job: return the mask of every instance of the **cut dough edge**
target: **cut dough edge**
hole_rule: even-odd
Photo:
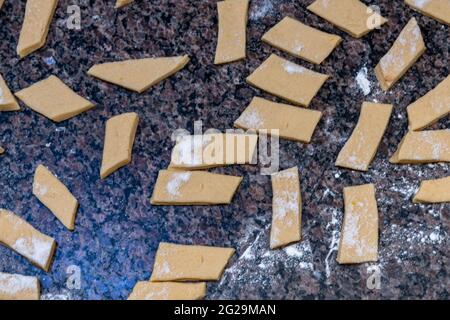
[[[204,282],[195,283],[181,282],[162,282],[140,281],[134,287],[132,292],[128,298],[128,300],[200,300],[204,298],[206,294],[206,283]]]

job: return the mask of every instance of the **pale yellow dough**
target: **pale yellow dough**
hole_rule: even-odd
[[[9,274],[0,272],[0,300],[40,300],[40,284],[38,278],[30,276],[25,276],[17,274]]]
[[[420,188],[413,200],[413,202],[418,203],[441,203],[450,202],[450,176],[444,178],[433,180],[426,180],[421,182]]]
[[[3,147],[0,147],[0,155],[4,153],[5,151]]]
[[[130,4],[135,1],[133,0],[117,0],[115,6],[115,8],[120,8],[126,5]]]
[[[450,1],[446,0],[405,0],[405,3],[412,7],[414,9],[422,13],[423,14],[435,19],[445,24],[450,25]]]
[[[188,283],[166,282],[159,282],[140,281],[136,285],[127,300],[199,300],[203,299],[206,293],[206,282],[196,283]]]
[[[0,112],[3,111],[15,111],[20,110],[20,108],[15,98],[9,89],[1,74],[0,75]]]
[[[4,0],[0,0],[0,9],[1,9],[4,3]]]

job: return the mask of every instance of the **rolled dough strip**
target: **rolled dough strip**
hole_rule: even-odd
[[[87,73],[92,76],[136,92],[141,93],[149,88],[179,71],[189,62],[189,58],[186,54],[185,56],[171,57],[138,59],[106,63],[95,65],[89,69]]]
[[[301,58],[312,63],[319,64],[323,62],[340,43],[343,39],[339,36],[323,32],[319,30],[308,26],[290,17],[286,17],[263,35],[262,40],[267,43],[296,57]]]
[[[421,32],[420,28],[415,18],[411,18],[387,54],[383,56],[379,63],[375,69],[375,73],[380,84],[383,90],[389,90],[411,67],[422,55],[426,49]]]
[[[328,78],[328,75],[321,74],[307,69],[273,54],[269,58],[260,65],[247,79],[248,83],[256,87],[296,104],[308,107],[311,101]]]
[[[101,168],[100,173],[101,178],[103,179],[121,167],[131,162],[132,151],[139,120],[137,113],[133,112],[129,113],[125,113],[111,118],[106,122],[105,138]]]
[[[444,178],[433,180],[426,180],[421,182],[420,188],[418,192],[414,197],[413,202],[418,203],[441,203],[450,202],[450,176]]]
[[[120,8],[126,5],[130,4],[135,1],[133,0],[117,0],[115,6],[115,8]]]
[[[435,88],[412,104],[407,107],[409,123],[409,130],[419,130],[423,129],[445,117],[450,113],[450,76],[446,76],[448,77]]]
[[[25,276],[17,274],[9,274],[0,272],[0,300],[40,300],[40,284],[38,278],[30,276]]]
[[[222,64],[244,59],[246,56],[246,29],[248,17],[248,12],[249,0],[225,0],[217,3],[219,26],[218,39],[215,57],[214,64]]]
[[[230,176],[210,173],[209,172],[168,170],[160,170],[158,176],[151,199],[151,203],[155,205],[200,205],[227,204],[231,203],[233,197],[242,179],[241,177]]]
[[[227,248],[204,246],[182,245],[161,242],[156,254],[151,281],[215,281],[220,278],[229,260],[236,251],[232,248]]]
[[[50,267],[56,244],[54,239],[46,235],[41,233],[24,220],[17,216],[13,213],[4,209],[0,209],[0,242],[12,249],[26,258],[31,262],[45,271],[48,272]]]
[[[367,171],[376,154],[379,145],[387,127],[392,112],[393,106],[388,104],[380,104],[364,102],[362,106],[361,113],[357,124],[350,138],[340,152],[336,161],[336,166],[362,171]]]
[[[360,38],[362,37],[374,29],[378,28],[388,21],[388,20],[376,13],[359,0],[317,0],[306,8],[332,24],[356,38]]]
[[[53,19],[54,14],[59,0],[27,0],[26,4],[25,15],[19,38],[17,49],[17,54],[22,58],[39,49],[44,46],[52,19]]]
[[[0,75],[0,111],[15,111],[20,110],[20,108],[15,98],[12,94],[4,80],[1,74]]]
[[[64,226],[70,230],[74,230],[75,224],[75,220],[78,206],[78,202],[65,185],[58,180],[44,165],[38,165],[35,171],[33,186],[33,193],[57,218],[62,222]]]
[[[343,264],[353,264],[367,262],[374,262],[378,260],[378,212],[374,184],[363,185],[344,188],[345,214],[342,229],[337,259],[338,263]]]
[[[446,0],[405,0],[405,3],[412,7],[414,9],[420,12],[425,15],[435,19],[444,24],[450,25],[450,1]]]
[[[128,300],[199,300],[203,299],[206,293],[206,282],[196,283],[188,283],[166,282],[155,282],[141,281],[137,283],[129,297]]]

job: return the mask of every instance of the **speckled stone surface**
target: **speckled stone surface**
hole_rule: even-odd
[[[248,30],[248,58],[243,61],[218,67],[212,64],[216,42],[217,15],[214,1],[170,0],[137,2],[120,10],[114,10],[114,1],[60,0],[45,48],[20,61],[15,52],[26,1],[7,1],[0,12],[0,72],[14,92],[54,73],[76,91],[96,104],[96,108],[57,125],[22,105],[22,112],[0,113],[0,143],[7,151],[0,158],[0,207],[12,210],[59,243],[50,273],[44,273],[10,250],[0,245],[0,271],[39,276],[44,299],[126,299],[136,282],[150,278],[156,247],[160,241],[235,247],[237,251],[220,282],[208,284],[207,298],[216,299],[436,299],[448,299],[450,286],[448,241],[450,205],[417,205],[410,202],[420,180],[448,175],[448,164],[405,166],[389,165],[388,159],[407,130],[406,106],[434,87],[450,73],[450,28],[413,11],[399,0],[363,1],[368,4],[377,4],[390,23],[359,40],[352,38],[305,9],[313,0],[251,0]],[[236,166],[212,170],[245,177],[232,204],[228,206],[194,207],[155,207],[149,201],[158,170],[168,167],[172,145],[171,134],[178,127],[192,130],[194,121],[202,119],[204,128],[229,129],[254,95],[281,101],[245,84],[245,78],[272,52],[331,76],[310,106],[325,113],[309,146],[281,140],[280,169],[299,166],[303,199],[303,242],[282,250],[269,251],[268,239],[271,217],[271,178],[259,174],[260,166]],[[337,265],[333,241],[338,239],[343,213],[342,187],[370,182],[376,184],[380,215],[380,250],[378,263],[344,266]],[[143,94],[137,94],[86,76],[88,68],[98,62],[153,56],[181,55],[186,53],[192,58],[187,67]],[[338,169],[334,165],[337,154],[348,138],[358,118],[361,105],[364,100],[395,104],[393,117],[369,172],[361,173]],[[343,37],[344,41],[321,66],[316,66],[286,55],[260,41],[262,34],[287,14],[310,25]],[[427,52],[388,94],[381,93],[372,69],[387,51],[405,24],[413,16],[417,18],[426,40]],[[132,162],[103,181],[99,177],[105,121],[115,114],[136,111],[140,117]],[[75,232],[70,232],[31,194],[34,169],[40,163],[46,164],[68,187],[80,202]],[[80,4],[82,17],[81,31],[66,28],[67,5]],[[81,271],[81,290],[67,288],[68,266],[77,265]],[[365,66],[373,89],[366,97],[355,81],[356,75]],[[381,269],[381,288],[371,290],[366,285],[371,265]],[[450,128],[450,122],[447,117],[432,128]]]

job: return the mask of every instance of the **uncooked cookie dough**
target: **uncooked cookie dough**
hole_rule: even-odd
[[[235,122],[234,125],[239,128],[254,130],[261,132],[274,134],[270,130],[279,130],[279,136],[286,139],[308,143],[310,142],[315,129],[323,114],[320,111],[310,110],[284,104],[272,102],[263,98],[255,97],[249,105]]]
[[[186,56],[154,58],[148,58],[106,63],[95,65],[89,69],[87,73],[92,76],[128,89],[136,92],[141,93],[149,88],[179,71],[189,62],[189,57],[185,55]]]
[[[4,0],[0,0],[0,9],[1,9],[4,3]]]
[[[225,0],[217,3],[219,25],[218,38],[215,57],[214,64],[222,64],[244,59],[246,55],[246,31],[249,1],[250,0]]]
[[[393,106],[388,104],[381,104],[364,102],[362,106],[361,113],[357,124],[350,138],[340,152],[336,161],[336,166],[362,171],[367,171],[376,154],[378,147],[386,129],[392,112]]]
[[[262,63],[251,75],[247,77],[247,82],[254,86],[293,103],[307,107],[329,76],[315,72],[277,56],[273,53],[269,58]]]
[[[70,230],[74,230],[75,224],[75,220],[78,206],[78,202],[65,185],[58,180],[44,165],[38,165],[35,171],[33,186],[33,193],[57,218],[62,222],[64,226]]]
[[[373,184],[362,185],[344,188],[345,214],[342,229],[337,258],[338,263],[343,264],[354,264],[366,262],[374,262],[378,260],[378,213],[377,204],[375,196],[375,189]]]
[[[418,193],[414,196],[413,202],[418,203],[441,203],[450,202],[450,176],[444,178],[433,180],[428,180],[422,181]]]
[[[405,0],[405,3],[421,13],[437,20],[450,26],[450,1],[446,0]]]
[[[156,254],[151,281],[215,281],[220,278],[229,260],[233,255],[235,251],[233,248],[226,248],[205,246],[183,245],[174,244],[161,242]]]
[[[100,173],[101,178],[103,179],[121,167],[127,164],[131,161],[133,145],[134,144],[135,136],[139,120],[137,113],[132,112],[130,113],[126,113],[110,118],[106,123],[105,137],[102,162]]]
[[[135,1],[133,0],[117,0],[115,6],[115,8],[120,8],[133,2]]]
[[[52,75],[46,79],[40,81],[20,91],[15,93],[18,98],[33,110],[56,122],[60,122],[66,120],[75,116],[94,107],[92,103],[77,94],[57,77]]]
[[[50,266],[55,249],[56,243],[54,239],[40,232],[24,220],[8,210],[0,209],[0,242],[12,249],[26,258],[31,262],[48,273]]]
[[[206,293],[206,282],[196,283],[188,283],[166,282],[159,282],[140,281],[136,285],[127,300],[199,300],[203,299]]]
[[[411,18],[409,22],[401,32],[399,36],[387,54],[383,56],[378,65],[376,66],[375,71],[377,78],[383,90],[389,90],[411,67],[422,55],[426,49],[421,32],[420,28],[415,18]]]
[[[22,58],[44,46],[52,19],[54,15],[58,2],[58,0],[27,0],[26,3],[25,15],[17,47],[17,54]]]
[[[388,21],[360,1],[356,0],[317,0],[306,8],[331,23],[342,30],[357,38],[362,37],[374,29],[378,28]]]
[[[5,151],[3,147],[0,147],[0,155],[4,153]]]
[[[25,276],[17,274],[9,274],[0,272],[0,300],[40,300],[40,284],[38,278],[30,276]]]
[[[151,203],[155,205],[200,205],[227,204],[231,203],[233,197],[242,180],[241,177],[223,175],[206,172],[194,171],[160,170],[158,176],[151,199]]]
[[[445,117],[450,113],[450,76],[447,76],[447,78],[441,82],[438,86],[412,104],[407,107],[409,123],[409,130],[420,130],[425,128]]]
[[[20,108],[15,98],[12,94],[4,80],[1,74],[0,75],[0,112],[3,111],[15,111],[20,110]]]
[[[262,40],[267,43],[294,56],[305,60],[312,63],[319,64],[324,61],[339,44],[343,40],[339,36],[323,32],[317,29],[308,26],[290,17],[286,17],[264,34]]]

